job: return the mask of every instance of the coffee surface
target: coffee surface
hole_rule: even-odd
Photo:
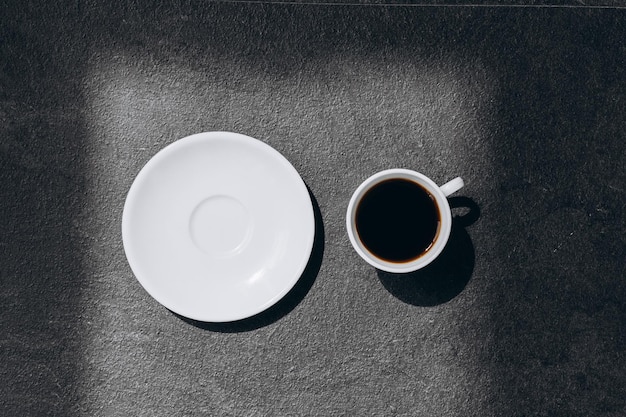
[[[389,179],[376,185],[366,192],[357,208],[356,215],[356,230],[361,241],[372,254],[385,261],[397,263],[403,263],[412,261],[427,252],[436,238],[439,226],[439,212],[433,196],[429,192],[413,181],[402,179]]]

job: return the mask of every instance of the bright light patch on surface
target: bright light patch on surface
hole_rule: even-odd
[[[207,409],[212,398],[205,391],[228,397],[231,411],[269,382],[254,375],[235,384],[225,380],[235,367],[245,366],[252,370],[266,368],[281,408],[292,401],[305,401],[306,407],[334,413],[334,406],[357,410],[401,410],[417,404],[434,415],[444,410],[450,415],[472,409],[488,409],[487,398],[469,395],[473,392],[490,392],[491,379],[481,372],[481,356],[490,342],[472,339],[471,328],[481,326],[481,312],[457,298],[443,308],[421,309],[394,301],[377,282],[360,291],[342,276],[370,270],[366,266],[348,264],[355,260],[341,226],[348,198],[360,180],[383,168],[402,167],[418,170],[442,183],[460,174],[472,187],[492,173],[480,171],[464,156],[467,150],[483,146],[486,158],[490,158],[486,139],[491,101],[496,87],[484,66],[452,56],[447,62],[421,62],[392,58],[379,63],[360,56],[335,56],[307,61],[303,68],[280,76],[261,67],[247,67],[235,60],[218,62],[201,69],[174,63],[139,61],[127,54],[94,54],[84,84],[90,136],[91,164],[87,171],[93,234],[99,237],[90,252],[94,278],[88,301],[93,304],[94,315],[85,352],[88,379],[107,381],[82,395],[103,415],[111,415],[139,400],[147,414],[156,410],[151,393],[167,391],[172,407],[190,397]],[[318,280],[317,302],[307,303],[280,321],[281,326],[270,326],[239,337],[200,332],[171,315],[148,296],[135,281],[125,261],[119,230],[125,195],[139,169],[161,148],[186,135],[211,130],[226,130],[247,134],[269,143],[289,159],[316,194],[326,225],[325,265]],[[313,353],[306,359],[312,385],[326,379],[346,382],[335,388],[307,398],[282,369],[285,359],[307,353],[293,340],[304,340],[317,339],[318,348],[334,352],[325,358]],[[404,393],[370,386],[370,398],[350,399],[365,386],[370,376],[404,382]],[[354,309],[375,302],[380,314],[358,316]],[[264,351],[241,365],[239,355],[249,356],[260,344]],[[141,375],[164,375],[163,379],[146,383]],[[401,340],[389,345],[389,355],[381,355],[380,349],[390,340]],[[172,381],[202,381],[202,385],[177,385]],[[466,340],[465,346],[447,345],[445,340]],[[432,393],[432,386],[449,386],[449,391]],[[289,332],[289,337],[278,335],[278,344],[272,342],[274,333]],[[344,395],[342,402],[326,400],[338,393]],[[118,242],[114,247],[98,246],[98,242]],[[252,416],[264,410],[251,405]],[[121,369],[131,359],[134,369]],[[384,323],[396,314],[397,324]],[[397,326],[407,332],[398,339]],[[290,320],[301,320],[300,324],[289,327]]]

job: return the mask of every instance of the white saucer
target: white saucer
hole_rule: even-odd
[[[122,222],[123,243],[128,261],[137,279],[149,294],[165,307],[180,315],[196,320],[210,322],[225,322],[246,318],[263,311],[277,302],[294,286],[303,272],[311,254],[314,236],[314,217],[312,203],[306,186],[294,167],[277,151],[265,143],[244,135],[225,132],[210,132],[193,135],[174,142],[155,155],[138,174],[130,189],[125,203]]]

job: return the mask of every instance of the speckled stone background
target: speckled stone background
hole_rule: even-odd
[[[626,151],[626,9],[466,7],[406,7],[205,3],[199,1],[149,2],[1,2],[0,13],[0,416],[626,416]],[[248,320],[228,324],[194,323],[174,315],[149,297],[132,275],[121,245],[120,222],[125,195],[140,167],[164,146],[191,133],[223,129],[247,134],[272,145],[293,163],[311,190],[317,214],[316,243],[308,269],[292,292],[271,310]],[[370,174],[392,166],[417,169],[440,183],[460,174],[467,184],[451,201],[456,221],[449,246],[436,263],[415,275],[397,276],[376,272],[352,251],[344,226],[344,212],[352,191]]]

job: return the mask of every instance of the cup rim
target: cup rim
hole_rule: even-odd
[[[346,212],[346,225],[350,242],[361,258],[371,265],[380,270],[392,273],[406,273],[415,271],[424,267],[436,259],[443,250],[449,238],[452,224],[452,217],[447,197],[436,183],[425,175],[413,170],[398,168],[394,168],[378,172],[369,177],[359,185],[352,195]],[[383,181],[394,178],[408,179],[415,182],[422,186],[435,197],[441,221],[438,233],[432,248],[423,255],[411,261],[400,263],[386,261],[377,257],[368,250],[359,239],[355,223],[356,210],[359,201],[369,189]]]

